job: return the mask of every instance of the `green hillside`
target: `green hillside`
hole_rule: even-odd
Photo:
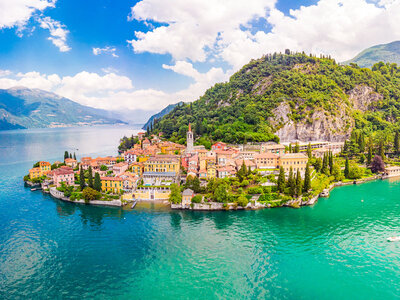
[[[349,137],[352,128],[363,129],[367,134],[377,131],[393,130],[398,127],[398,116],[400,116],[400,67],[382,63],[374,65],[373,70],[354,66],[338,65],[333,59],[310,56],[301,53],[267,55],[257,60],[253,60],[230,78],[228,82],[216,84],[195,102],[178,106],[154,125],[154,132],[162,131],[167,138],[184,144],[189,121],[194,125],[198,143],[208,144],[212,141],[219,140],[234,143],[266,141],[284,139],[316,140],[321,139],[336,141],[343,141]]]
[[[373,46],[363,51],[351,60],[344,62],[346,64],[355,63],[362,67],[372,67],[376,63],[380,62],[389,63],[395,63],[400,64],[400,41],[396,41],[391,43]]]

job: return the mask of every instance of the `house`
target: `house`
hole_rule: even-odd
[[[243,161],[247,169],[250,167],[250,170],[254,170],[256,169],[256,165],[253,161],[249,160],[245,160],[237,159],[239,160],[235,160],[235,165],[237,170],[238,170],[242,167],[243,163]]]
[[[66,158],[65,160],[65,164],[70,167],[74,169],[75,168],[79,165],[78,164],[77,160],[70,158]]]
[[[180,161],[178,157],[169,155],[160,155],[152,157],[151,157],[145,162],[144,163],[144,171],[147,172],[170,172],[179,173],[180,169]]]
[[[234,168],[230,166],[223,166],[221,167],[217,167],[217,177],[220,178],[224,178],[232,176],[236,173]]]
[[[72,168],[70,167],[62,167],[52,171],[53,182],[56,187],[60,187],[62,182],[63,182],[67,185],[73,185],[74,183],[74,172]]]
[[[182,206],[189,206],[191,203],[191,201],[194,196],[194,191],[190,189],[185,189],[182,193]]]
[[[239,159],[251,160],[255,159],[254,158],[257,153],[253,151],[240,151],[237,155],[236,157]]]
[[[216,178],[217,174],[216,166],[214,165],[210,165],[208,166],[207,167],[207,176],[208,180],[210,178]]]
[[[151,144],[151,143],[146,137],[145,139],[142,143],[142,148],[144,149],[148,148]]]
[[[36,167],[29,170],[29,175],[30,179],[33,179],[38,178],[42,176],[42,173],[39,167]]]
[[[198,171],[198,175],[199,179],[204,179],[204,181],[207,177],[207,173],[206,169],[201,169]]]
[[[254,156],[254,162],[255,162],[258,169],[262,169],[271,168],[273,169],[278,167],[279,163],[279,157],[278,155],[271,152],[267,152],[263,153],[257,154]]]
[[[147,132],[142,131],[137,133],[139,140],[142,140],[146,133]]]
[[[226,150],[227,148],[227,144],[222,142],[216,142],[218,143],[213,144],[211,148],[213,151],[218,150]]]
[[[43,175],[47,175],[51,170],[51,164],[49,162],[41,161],[39,163],[39,167],[42,174]]]
[[[384,175],[383,173],[384,178],[387,178],[400,176],[400,166],[388,166],[385,168]]]
[[[129,150],[124,153],[124,160],[129,163],[131,164],[132,163],[137,161],[137,152],[133,150]]]
[[[92,160],[92,158],[90,157],[82,157],[81,160],[82,163],[90,163]]]
[[[132,173],[137,175],[140,176],[143,174],[144,166],[144,164],[140,162],[135,162],[130,165],[130,166],[132,169]]]
[[[124,172],[123,174],[118,177],[121,177],[123,180],[123,189],[126,191],[131,191],[135,189],[136,189],[139,178],[140,177],[129,172]]]
[[[118,163],[114,165],[113,164],[112,170],[113,168],[113,173],[116,175],[122,174],[123,173],[128,169],[129,165],[127,162],[121,162],[119,163]]]
[[[120,177],[100,177],[101,181],[102,190],[103,192],[107,192],[116,193],[114,194],[120,193],[123,188],[123,182],[124,180]]]
[[[281,155],[285,153],[285,146],[280,144],[263,143],[261,146],[261,148],[260,152],[263,153],[273,153],[279,155]]]
[[[287,153],[285,154],[280,156],[279,159],[279,167],[281,167],[282,166],[285,172],[289,172],[290,171],[290,167],[292,167],[293,171],[293,172],[297,172],[298,169],[301,173],[304,173],[305,171],[308,160],[308,158],[305,154],[301,153]]]

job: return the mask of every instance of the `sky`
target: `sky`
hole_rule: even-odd
[[[195,100],[216,83],[228,80],[231,75],[251,60],[273,52],[282,52],[287,49],[309,53],[330,55],[338,61],[348,60],[364,49],[374,45],[400,40],[400,0],[140,0],[0,0],[0,88],[22,86],[50,91],[85,105],[110,110],[129,112],[138,119],[142,119],[172,103]]]

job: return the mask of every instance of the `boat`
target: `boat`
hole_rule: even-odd
[[[400,241],[400,236],[395,236],[393,237],[388,237],[387,239],[389,242],[393,242]]]

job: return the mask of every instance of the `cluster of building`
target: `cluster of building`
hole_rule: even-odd
[[[266,143],[243,145],[231,145],[221,142],[214,143],[209,151],[203,146],[194,146],[194,136],[189,123],[186,146],[168,141],[164,141],[157,134],[147,138],[144,133],[138,133],[139,143],[117,157],[110,156],[93,158],[89,157],[82,157],[80,161],[70,158],[65,159],[64,164],[57,162],[55,163],[64,165],[51,171],[51,165],[47,162],[40,162],[38,167],[30,170],[30,178],[36,178],[45,175],[58,187],[63,182],[69,185],[73,185],[75,181],[75,174],[79,172],[80,167],[84,170],[92,170],[92,177],[99,173],[103,192],[132,194],[132,198],[154,200],[169,199],[169,186],[173,183],[177,183],[189,176],[197,177],[202,180],[235,176],[244,163],[247,169],[253,170],[257,169],[266,173],[276,172],[282,166],[287,173],[291,167],[295,173],[299,171],[304,174],[308,160],[306,153],[307,147],[311,146],[316,156],[329,151],[335,152],[340,150],[343,144],[324,142],[298,144],[299,153],[288,153],[289,145],[270,143]]]

